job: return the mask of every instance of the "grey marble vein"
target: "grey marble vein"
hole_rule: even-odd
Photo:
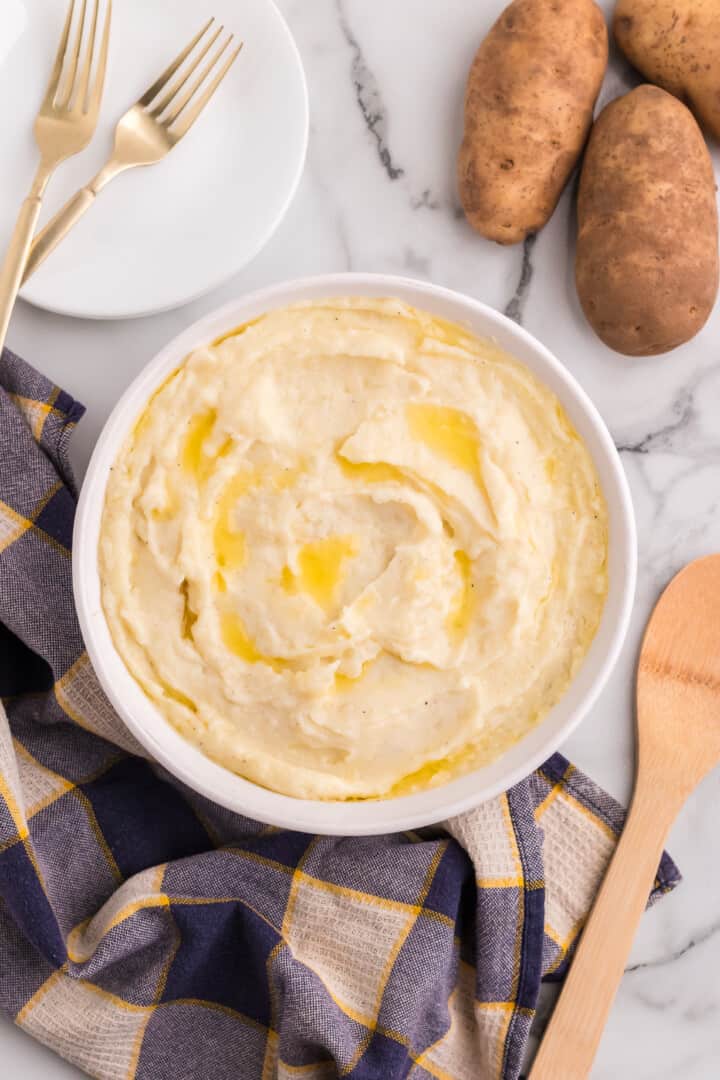
[[[720,922],[712,925],[691,939],[679,949],[667,955],[659,957],[649,961],[628,966],[625,970],[625,974],[631,974],[639,971],[664,967],[682,958],[696,948],[703,945],[715,937],[720,931]]]
[[[417,196],[411,197],[411,206],[413,210],[425,209],[434,210],[439,210],[442,206],[442,200],[433,194],[430,189],[425,189]]]
[[[517,286],[513,296],[504,309],[504,314],[521,325],[525,305],[533,274],[532,254],[537,235],[531,234],[524,240],[521,269]]]
[[[390,180],[396,180],[404,175],[404,169],[394,163],[387,141],[387,114],[376,78],[366,62],[362,49],[349,24],[344,7],[343,0],[336,0],[336,7],[340,28],[345,39],[353,54],[351,73],[357,101],[366,126],[376,143],[378,156],[385,171]]]
[[[631,454],[647,454],[656,449],[667,449],[674,435],[685,427],[692,421],[694,413],[694,397],[692,391],[686,388],[673,403],[673,412],[676,419],[657,430],[649,433],[635,443],[622,443],[617,445],[617,452]]]
[[[431,260],[427,257],[417,252],[411,247],[406,247],[403,259],[403,266],[411,275],[429,278],[431,271]]]

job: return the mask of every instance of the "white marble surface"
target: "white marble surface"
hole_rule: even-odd
[[[280,0],[306,62],[311,98],[311,141],[306,175],[290,214],[269,247],[235,280],[191,307],[138,322],[91,324],[48,315],[19,304],[8,343],[88,406],[88,415],[74,438],[74,459],[81,472],[103,422],[122,389],[165,342],[200,315],[248,289],[288,277],[345,269],[399,272],[462,290],[516,316],[566,363],[593,397],[614,435],[630,479],[639,523],[640,577],[633,628],[621,661],[600,702],[564,751],[622,800],[628,796],[633,758],[631,695],[634,662],[642,629],[659,589],[685,561],[720,548],[720,307],[696,340],[666,357],[632,361],[613,354],[598,341],[583,320],[573,288],[574,217],[571,191],[566,192],[550,224],[533,244],[503,250],[474,235],[459,214],[453,167],[460,133],[464,77],[476,45],[502,7],[504,0],[393,0],[382,5],[359,0]],[[715,975],[720,963],[720,854],[715,823],[720,801],[720,775],[713,775],[695,795],[673,831],[670,848],[686,877],[680,889],[645,917],[593,1074],[596,1080],[707,1080],[720,1074],[720,985]],[[77,1075],[4,1022],[0,1029],[0,1073],[9,1079]],[[613,56],[603,102],[634,80],[626,65]]]

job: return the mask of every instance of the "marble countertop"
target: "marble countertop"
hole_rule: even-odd
[[[465,75],[476,46],[503,6],[503,0],[396,0],[382,5],[356,0],[278,0],[298,41],[306,67],[311,98],[311,135],[307,168],[298,196],[274,240],[247,269],[221,289],[183,309],[139,321],[100,323],[72,321],[18,304],[8,344],[87,405],[88,413],[74,437],[73,458],[81,474],[102,425],[122,390],[162,345],[201,315],[249,289],[290,277],[342,270],[383,271],[426,279],[470,294],[518,319],[567,365],[595,401],[614,436],[631,485],[639,526],[640,575],[632,628],[621,660],[600,701],[563,750],[618,798],[627,801],[633,768],[632,675],[642,629],[660,589],[685,562],[720,548],[720,305],[699,337],[666,357],[629,361],[604,348],[584,321],[573,285],[574,213],[572,183],[545,231],[522,247],[498,248],[473,233],[462,218],[454,181]],[[720,805],[720,772],[709,777],[679,818],[668,846],[686,877],[683,885],[645,917],[592,1076],[598,1080],[707,1080],[720,1074],[720,986],[715,974],[720,964],[720,863],[714,819]],[[8,1080],[80,1075],[2,1021],[0,1053]],[[636,81],[627,66],[614,54],[601,104]],[[600,0],[609,15],[612,0]]]

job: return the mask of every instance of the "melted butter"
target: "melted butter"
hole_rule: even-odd
[[[283,589],[289,593],[294,593],[298,591],[295,576],[288,566],[285,566],[282,571],[280,579],[280,583]]]
[[[341,693],[347,692],[359,684],[366,674],[368,670],[375,661],[376,657],[365,662],[357,676],[352,677],[339,673],[335,674],[334,688],[336,692]]]
[[[239,472],[227,484],[219,500],[213,535],[215,557],[218,565],[222,570],[232,572],[242,567],[246,558],[246,547],[244,533],[234,527],[232,519],[233,511],[238,500],[247,493],[255,480],[251,472]]]
[[[252,664],[262,663],[271,667],[276,671],[280,670],[285,666],[282,661],[266,656],[258,651],[254,641],[248,634],[244,624],[239,616],[231,612],[221,614],[221,636],[226,647],[235,655],[246,662]]]
[[[581,441],[579,436],[569,419],[561,403],[558,401],[555,406],[555,412],[558,425],[561,431],[572,440],[577,442]]]
[[[181,508],[181,504],[175,493],[170,487],[169,483],[166,483],[165,492],[165,506],[153,509],[152,516],[156,521],[167,521],[175,517]]]
[[[246,545],[244,533],[234,527],[232,517],[236,503],[252,488],[270,484],[275,490],[281,491],[293,486],[302,472],[302,467],[298,466],[260,472],[248,470],[237,473],[228,483],[219,499],[214,530],[214,548],[217,564],[222,570],[231,572],[240,569],[246,561]],[[233,444],[227,443],[218,456],[222,456]]]
[[[217,347],[227,341],[243,334],[251,327],[254,326],[263,320],[266,316],[262,316],[242,324],[217,338],[212,343],[213,347]]]
[[[441,488],[425,478],[416,478],[409,469],[405,470],[386,462],[352,462],[342,457],[341,452],[337,452],[336,457],[344,473],[348,476],[374,483],[391,482],[407,485],[413,485],[433,495],[442,506],[445,500],[445,493]],[[447,536],[454,536],[454,531],[452,525],[444,519],[443,526]]]
[[[211,409],[194,417],[189,426],[182,453],[182,466],[185,472],[196,479],[199,484],[206,478],[212,466],[214,460],[204,453],[204,443],[213,430],[217,416],[216,410]]]
[[[451,464],[471,475],[482,489],[484,485],[479,460],[480,441],[477,427],[469,415],[457,409],[429,404],[412,403],[406,407],[406,419],[412,437],[424,443],[435,453]]]
[[[183,602],[182,631],[182,637],[191,641],[193,637],[193,628],[198,618],[198,614],[191,608],[189,597],[189,586],[187,580],[184,580],[181,585],[180,590]]]
[[[272,486],[279,491],[290,489],[296,484],[303,472],[302,464],[294,467],[280,468],[273,473],[271,479]]]
[[[385,482],[395,482],[402,483],[406,482],[406,477],[399,468],[388,463],[380,462],[355,463],[345,459],[339,451],[336,456],[343,472],[348,476],[374,483]]]
[[[342,580],[344,563],[357,554],[357,546],[353,537],[329,537],[324,539],[308,543],[301,548],[297,557],[298,573],[294,573],[287,565],[282,572],[281,583],[288,592],[307,592],[318,605],[326,609],[332,605],[337,590]]]
[[[478,354],[478,340],[472,336],[470,332],[465,330],[458,324],[439,318],[433,318],[430,327],[430,337],[444,344],[470,351],[474,354]]]
[[[133,429],[133,438],[136,439],[142,438],[147,431],[150,422],[153,417],[153,411],[152,407],[158,397],[174,380],[180,373],[182,369],[178,368],[167,377],[156,389],[149,398],[143,411],[138,418]]]
[[[174,688],[169,684],[162,680],[160,682],[163,693],[166,697],[185,707],[194,713],[199,712],[196,703],[191,699]]]
[[[455,558],[461,581],[461,587],[453,597],[446,621],[446,628],[451,639],[456,642],[461,640],[466,636],[473,613],[474,605],[472,574],[472,564],[468,555],[463,551],[456,551]]]
[[[455,754],[446,758],[433,761],[426,764],[414,772],[408,775],[395,784],[388,793],[388,797],[396,797],[431,787],[439,776],[443,774],[450,774],[462,759],[462,754]]]
[[[214,535],[215,552],[218,565],[227,571],[233,571],[242,567],[246,558],[246,546],[244,534],[240,531],[234,531],[228,528],[224,521],[216,523]]]

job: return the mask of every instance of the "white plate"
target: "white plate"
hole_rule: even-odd
[[[244,50],[194,128],[166,159],[154,167],[129,171],[111,183],[84,218],[20,294],[33,304],[60,313],[87,318],[118,318],[149,314],[188,302],[233,276],[263,247],[283,218],[299,182],[305,158],[308,128],[307,88],[299,54],[285,21],[270,0],[115,0],[109,68],[99,126],[90,148],[61,167],[49,188],[42,220],[48,219],[71,194],[95,175],[111,148],[115,123],[212,15],[245,42]],[[66,8],[65,0],[0,0],[0,244],[4,252],[15,214],[30,184],[37,160],[32,127],[58,43]]]

